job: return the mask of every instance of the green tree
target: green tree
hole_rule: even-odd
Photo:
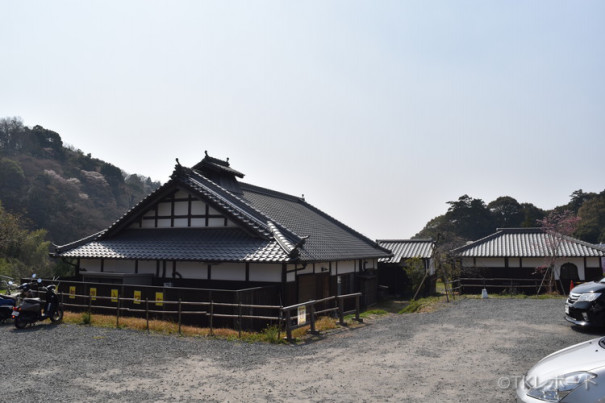
[[[597,197],[584,202],[582,206],[578,211],[578,215],[581,219],[575,234],[579,238],[587,242],[594,243],[605,243],[605,190]]]
[[[517,200],[509,196],[501,196],[487,205],[487,207],[491,213],[494,225],[498,228],[504,228],[519,227],[523,223],[524,215],[523,208]]]

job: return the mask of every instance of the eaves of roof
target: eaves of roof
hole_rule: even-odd
[[[430,259],[433,255],[435,244],[431,239],[410,239],[406,240],[377,240],[376,242],[381,246],[389,250],[393,253],[393,257],[380,259],[379,262],[384,263],[399,263],[405,259],[415,258]]]
[[[555,254],[561,257],[605,257],[605,249],[589,243],[565,235],[548,233],[539,228],[505,228],[496,230],[497,232],[486,237],[458,248],[452,250],[451,254],[456,257],[546,257]]]

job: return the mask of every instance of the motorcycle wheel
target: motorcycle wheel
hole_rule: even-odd
[[[18,316],[15,320],[14,324],[17,329],[23,329],[27,326],[28,322],[26,319],[20,316]]]
[[[50,317],[51,322],[55,323],[61,321],[63,317],[63,309],[60,307],[56,309]]]

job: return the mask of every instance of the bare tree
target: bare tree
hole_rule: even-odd
[[[547,292],[553,292],[555,281],[555,270],[556,264],[561,258],[562,247],[569,237],[574,233],[578,226],[580,219],[571,210],[554,210],[543,219],[537,221],[546,236],[544,244],[545,252],[545,264],[537,269],[544,274],[543,280],[538,293],[546,281]]]

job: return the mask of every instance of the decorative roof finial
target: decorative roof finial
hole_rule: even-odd
[[[181,165],[178,158],[176,158],[176,162],[179,167],[181,166]]]

